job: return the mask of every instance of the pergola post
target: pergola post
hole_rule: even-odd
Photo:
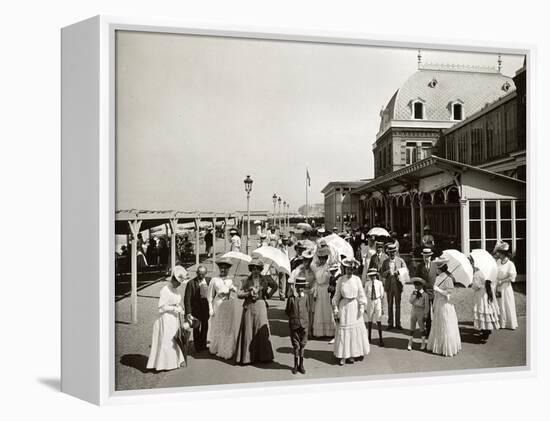
[[[171,232],[170,241],[171,255],[170,259],[171,265],[172,274],[176,265],[176,245],[177,225],[178,221],[175,217],[174,219],[170,219],[169,222]]]
[[[461,248],[462,253],[468,255],[470,251],[470,242],[469,238],[470,234],[469,229],[469,212],[468,199],[461,198],[460,201],[461,236]]]
[[[411,254],[413,254],[415,249],[416,249],[416,230],[415,217],[416,219],[415,212],[414,201],[414,197],[411,192],[410,194],[411,214],[411,229],[412,243],[412,247]]]
[[[196,256],[195,262],[197,266],[199,265],[200,261],[200,220],[201,222],[200,216],[195,218],[195,226],[196,230],[195,241],[195,258]]]
[[[137,235],[139,234],[142,221],[138,220],[134,220],[132,221],[128,221],[129,227],[132,234],[131,255],[131,313],[132,323],[137,323]]]
[[[212,273],[216,272],[215,271],[216,257],[216,228],[217,218],[215,215],[213,218],[213,239],[212,258]]]
[[[385,216],[385,226],[388,226],[389,222],[389,211],[388,200],[388,196],[384,197],[384,202],[385,206],[384,210]]]
[[[229,218],[227,217],[224,218],[225,223],[224,228],[224,253],[227,252],[228,246],[228,226]]]

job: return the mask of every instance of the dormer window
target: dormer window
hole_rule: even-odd
[[[413,113],[412,118],[418,120],[423,120],[424,118],[424,106],[423,102],[419,101],[414,101],[412,104],[412,109]]]
[[[436,87],[438,82],[437,79],[433,78],[428,84],[428,85],[430,88],[434,88]]]
[[[452,108],[453,116],[453,120],[457,121],[463,119],[463,108],[462,104],[458,103],[454,103]]]
[[[510,90],[511,86],[511,84],[507,81],[503,84],[502,89],[504,92],[508,92]]]

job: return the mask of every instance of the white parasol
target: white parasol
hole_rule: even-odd
[[[237,263],[243,261],[249,264],[252,258],[248,255],[240,252],[234,251],[230,251],[221,256],[223,258],[228,258]]]
[[[474,265],[483,273],[485,280],[489,280],[494,283],[496,283],[497,274],[498,270],[496,261],[490,253],[483,249],[473,249],[470,254],[474,261]]]
[[[381,236],[390,237],[390,235],[387,230],[383,229],[385,228],[376,227],[371,229],[370,229],[367,234],[367,235],[372,236]]]
[[[310,224],[306,223],[298,223],[296,226],[297,228],[305,231],[309,231],[312,230],[312,226]]]
[[[282,251],[274,247],[270,246],[263,246],[256,249],[252,252],[252,256],[260,258],[265,264],[275,268],[278,272],[282,272],[290,275],[291,272],[290,267],[290,262],[288,256]]]
[[[336,234],[331,234],[323,238],[329,246],[335,249],[337,253],[339,259],[339,256],[343,255],[350,258],[354,258],[354,254],[352,246],[345,240]]]
[[[467,287],[472,283],[473,279],[473,269],[471,263],[465,255],[459,251],[454,249],[443,250],[442,257],[449,259],[449,261],[447,264],[448,270],[454,277],[455,281]]]

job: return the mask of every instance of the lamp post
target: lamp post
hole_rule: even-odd
[[[273,226],[274,228],[276,224],[276,210],[277,196],[275,193],[272,197],[273,203],[273,216],[272,220]]]
[[[278,197],[278,217],[279,233],[281,230],[281,204],[282,200],[281,197]]]
[[[244,181],[245,187],[245,191],[247,195],[247,230],[246,251],[247,255],[249,251],[250,224],[250,206],[249,208],[250,195],[252,188],[253,181],[250,177],[250,175],[247,175]]]
[[[283,216],[282,214],[283,220],[282,225],[286,230],[286,201],[283,201]]]
[[[290,232],[290,220],[289,222],[290,217],[289,212],[290,205],[291,204],[287,203],[287,210],[286,212],[287,218],[286,225],[287,223],[287,228]]]

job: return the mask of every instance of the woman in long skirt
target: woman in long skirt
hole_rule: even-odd
[[[176,266],[170,279],[170,283],[161,289],[158,305],[159,316],[154,324],[153,329],[151,350],[147,364],[147,369],[154,369],[158,371],[165,370],[171,370],[179,368],[185,361],[183,354],[179,346],[175,343],[174,338],[179,328],[179,315],[183,314],[182,297],[178,290],[180,286],[188,277],[187,271],[182,266]]]
[[[499,297],[500,319],[500,324],[501,328],[514,329],[518,327],[514,294],[512,284],[516,280],[517,273],[514,263],[508,258],[510,257],[509,244],[505,242],[502,242],[497,245],[496,250],[497,266],[498,270],[497,275],[497,297]]]
[[[315,279],[315,283],[313,288],[314,304],[313,333],[313,337],[334,337],[335,331],[335,323],[333,315],[329,290],[329,284],[331,277],[329,270],[328,260],[330,253],[328,246],[323,247],[319,247],[317,251],[317,256],[318,260],[314,267]]]
[[[238,297],[244,299],[242,319],[237,340],[235,357],[238,364],[248,364],[256,362],[270,362],[274,359],[274,355],[270,337],[270,331],[267,313],[267,300],[277,291],[278,287],[277,283],[268,275],[262,277],[263,262],[256,258],[250,262],[249,267],[251,274],[243,283],[241,288],[238,292]]]
[[[334,345],[334,355],[339,360],[339,364],[343,366],[345,362],[353,363],[355,359],[368,355],[370,348],[367,331],[364,323],[363,314],[367,301],[365,293],[360,278],[352,273],[359,266],[359,262],[352,258],[346,258],[341,262],[345,269],[345,274],[338,279],[335,293],[332,304],[333,304],[334,317],[336,321],[336,333]]]
[[[239,320],[236,320],[237,316],[237,310],[234,298],[237,288],[234,284],[233,280],[227,277],[229,269],[232,264],[230,259],[221,258],[217,263],[219,270],[219,276],[213,278],[210,282],[208,289],[207,298],[209,305],[210,315],[208,335],[209,341],[209,352],[219,357],[226,359],[231,359],[234,354],[238,330]]]
[[[474,270],[472,287],[474,291],[473,304],[474,318],[474,328],[480,332],[480,338],[482,342],[486,341],[492,331],[500,328],[499,319],[499,312],[495,297],[494,290],[491,280],[486,279],[483,273],[475,265],[474,259],[471,255],[469,258]]]
[[[432,325],[428,341],[427,349],[433,353],[448,356],[455,356],[461,349],[461,341],[457,317],[454,305],[449,302],[452,290],[454,289],[453,276],[448,271],[447,265],[448,259],[441,257],[433,261],[437,265],[438,275],[434,283],[434,292],[433,315]]]

